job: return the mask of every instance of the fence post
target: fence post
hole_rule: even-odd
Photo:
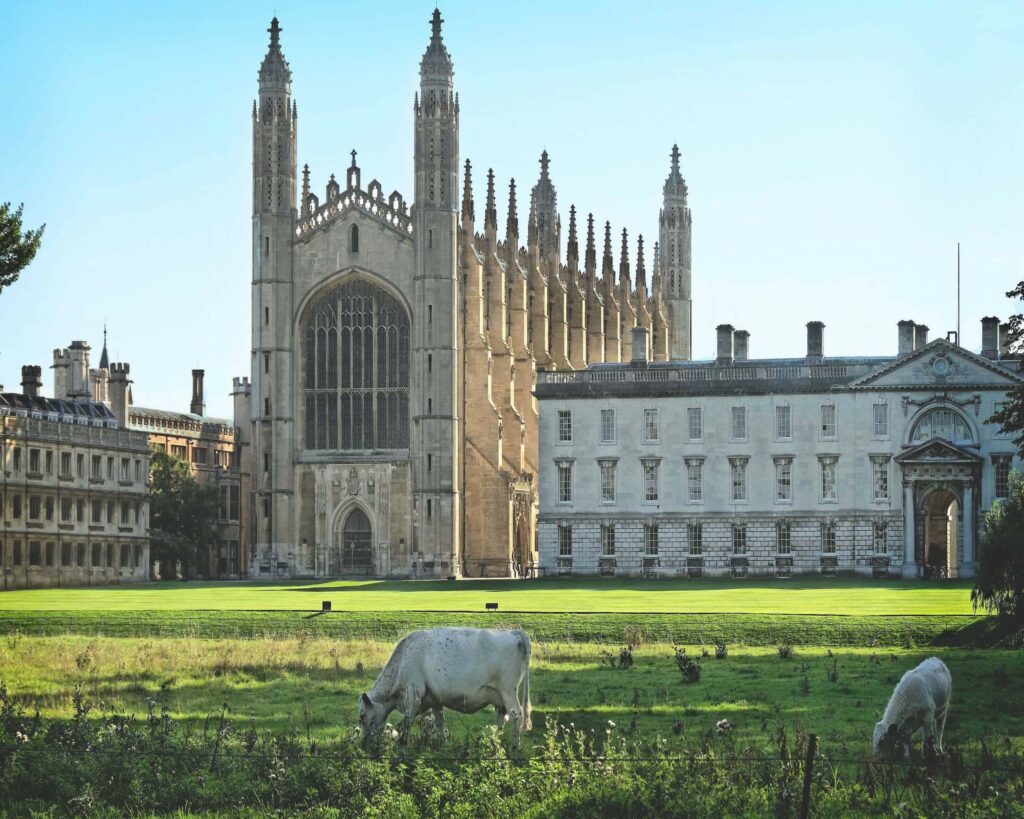
[[[805,764],[802,799],[799,813],[800,819],[807,819],[809,815],[811,788],[812,769],[817,747],[817,735],[813,733],[809,735]]]

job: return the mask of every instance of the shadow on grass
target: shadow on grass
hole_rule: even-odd
[[[466,592],[479,591],[492,593],[532,591],[616,591],[620,592],[743,591],[766,589],[791,591],[870,590],[880,589],[914,592],[929,590],[971,589],[970,581],[940,580],[874,580],[856,577],[779,579],[759,578],[736,580],[728,578],[670,579],[653,580],[636,578],[611,579],[570,577],[565,578],[511,579],[411,580],[366,580],[341,578],[296,584],[263,584],[257,588],[261,591],[330,592]]]

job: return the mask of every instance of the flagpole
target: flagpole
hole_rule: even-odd
[[[961,291],[960,253],[960,241],[957,244],[957,321],[956,325],[957,329],[957,341],[958,345],[962,346],[960,332],[961,297],[960,293]]]

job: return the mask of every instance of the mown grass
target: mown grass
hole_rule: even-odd
[[[916,649],[833,649],[797,646],[793,660],[781,660],[775,647],[731,647],[727,659],[703,658],[700,682],[683,685],[669,645],[653,644],[636,647],[634,667],[625,670],[609,667],[606,654],[618,654],[613,646],[539,641],[534,644],[531,685],[535,724],[542,727],[547,719],[602,733],[609,720],[629,736],[648,739],[661,734],[672,748],[687,749],[704,742],[721,718],[730,721],[737,742],[770,750],[781,725],[792,735],[798,727],[818,734],[831,757],[863,758],[869,750],[871,730],[901,673],[933,652]],[[28,637],[13,634],[0,639],[0,669],[12,696],[31,710],[38,708],[44,718],[67,718],[72,712],[76,686],[103,712],[145,715],[149,701],[166,684],[173,719],[197,728],[223,711],[236,724],[330,741],[351,733],[355,726],[357,694],[369,688],[392,649],[392,642],[317,638],[259,639]],[[1024,654],[1018,651],[955,649],[938,652],[951,669],[954,682],[953,705],[947,727],[947,739],[966,750],[978,751],[983,738],[992,747],[1021,750],[1024,736]],[[494,719],[489,711],[475,715],[447,715],[454,742],[479,736]],[[690,644],[688,653],[700,657],[701,647]],[[836,681],[827,677],[835,662]]]
[[[769,645],[785,642],[832,646],[915,646],[937,644],[968,645],[983,641],[995,625],[995,618],[976,616],[840,616],[741,614],[504,613],[422,612],[337,612],[321,615],[298,612],[221,611],[0,611],[0,634],[16,632],[34,635],[85,634],[94,636],[244,638],[304,636],[315,638],[392,640],[412,630],[444,625],[480,627],[522,627],[537,640],[606,643],[641,640],[686,643],[711,643],[720,639],[732,644]]]
[[[156,583],[106,587],[10,591],[0,594],[0,611],[307,611],[318,611],[323,600],[330,600],[335,611],[370,612],[480,612],[488,601],[498,603],[501,611],[523,612],[724,613],[881,616],[886,615],[972,615],[969,582],[877,581],[858,578],[825,579],[816,577],[787,580],[702,580],[566,579],[466,581],[340,581],[301,583]]]

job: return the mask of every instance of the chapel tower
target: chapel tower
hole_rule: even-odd
[[[269,46],[259,71],[258,99],[253,106],[253,282],[251,415],[253,420],[255,542],[260,546],[254,561],[274,572],[281,563],[293,564],[295,544],[294,494],[291,449],[295,412],[291,386],[294,361],[291,327],[292,309],[292,244],[296,214],[296,107],[291,98],[291,73],[280,47],[280,27],[276,17],[271,21]]]
[[[439,10],[433,10],[432,35],[420,65],[420,91],[415,103],[415,205],[413,211],[415,246],[412,364],[412,450],[414,550],[455,567],[461,550],[461,435],[459,409],[463,382],[460,366],[460,281],[458,274],[458,100],[453,91],[453,64],[441,36],[442,19]]]
[[[670,345],[670,358],[676,360],[690,360],[692,356],[691,234],[691,214],[687,201],[687,186],[679,171],[679,148],[674,144],[671,155],[671,168],[663,189],[663,205],[659,218],[659,249],[660,283],[667,296]]]

